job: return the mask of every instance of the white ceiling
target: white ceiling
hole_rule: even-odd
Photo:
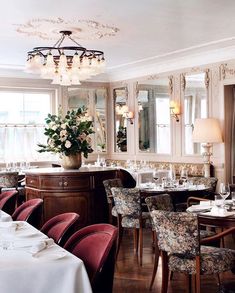
[[[194,55],[201,58],[207,56],[209,62],[213,53],[215,57],[214,61],[218,58],[222,59],[231,57],[233,52],[235,57],[235,0],[229,0],[141,0],[66,0],[8,0],[1,3],[0,20],[1,25],[0,36],[1,43],[0,48],[0,67],[7,72],[12,69],[18,69],[18,73],[22,71],[26,58],[27,52],[36,46],[54,45],[55,40],[43,40],[36,36],[28,36],[16,31],[19,26],[33,20],[44,20],[44,24],[43,29],[50,34],[53,30],[60,30],[61,26],[49,22],[45,24],[45,20],[57,20],[61,18],[69,23],[64,29],[79,28],[78,20],[90,20],[119,29],[115,35],[92,40],[77,40],[85,47],[104,51],[107,63],[107,72],[111,74],[129,72],[134,69],[139,75],[145,71],[141,70],[147,66],[154,72],[153,64],[159,64],[158,68],[155,72],[162,69],[164,64],[170,63],[176,67],[177,59],[182,62],[186,56]],[[39,24],[38,30],[42,29]]]

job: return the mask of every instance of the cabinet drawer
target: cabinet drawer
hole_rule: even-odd
[[[39,181],[38,177],[34,176],[26,176],[26,186],[33,187],[39,187],[38,184],[39,186]]]
[[[41,189],[53,190],[53,189],[57,190],[59,189],[63,189],[63,177],[61,176],[40,176],[40,185]]]
[[[66,190],[76,190],[80,191],[85,190],[89,190],[90,188],[90,176],[88,175],[79,177],[69,176],[63,177],[63,189]]]

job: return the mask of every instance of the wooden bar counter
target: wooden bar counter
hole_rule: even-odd
[[[26,199],[29,200],[35,198],[42,198],[44,202],[43,205],[43,223],[54,216],[66,212],[77,212],[80,216],[79,223],[81,227],[95,223],[99,223],[108,222],[108,208],[105,191],[103,185],[103,180],[110,179],[118,177],[118,170],[113,168],[89,167],[82,167],[78,170],[65,170],[62,168],[42,168],[29,170],[25,172],[26,178]]]

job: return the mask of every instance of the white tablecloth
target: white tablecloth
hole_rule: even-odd
[[[12,221],[12,217],[8,214],[1,210],[0,211],[0,222],[8,222]]]
[[[8,226],[12,223],[1,222],[0,225],[0,292],[4,293],[87,293],[92,292],[87,273],[83,262],[79,259],[55,244],[39,252],[34,257],[30,251],[41,240],[48,239],[46,236],[27,223],[15,230]],[[9,246],[6,250],[6,242]]]

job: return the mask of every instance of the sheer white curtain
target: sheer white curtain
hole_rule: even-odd
[[[47,153],[39,153],[36,151],[40,148],[36,147],[38,143],[46,143],[46,137],[44,134],[44,126],[12,126],[8,125],[0,127],[0,160],[6,162],[13,162],[36,161],[42,161],[51,159],[51,155]]]

